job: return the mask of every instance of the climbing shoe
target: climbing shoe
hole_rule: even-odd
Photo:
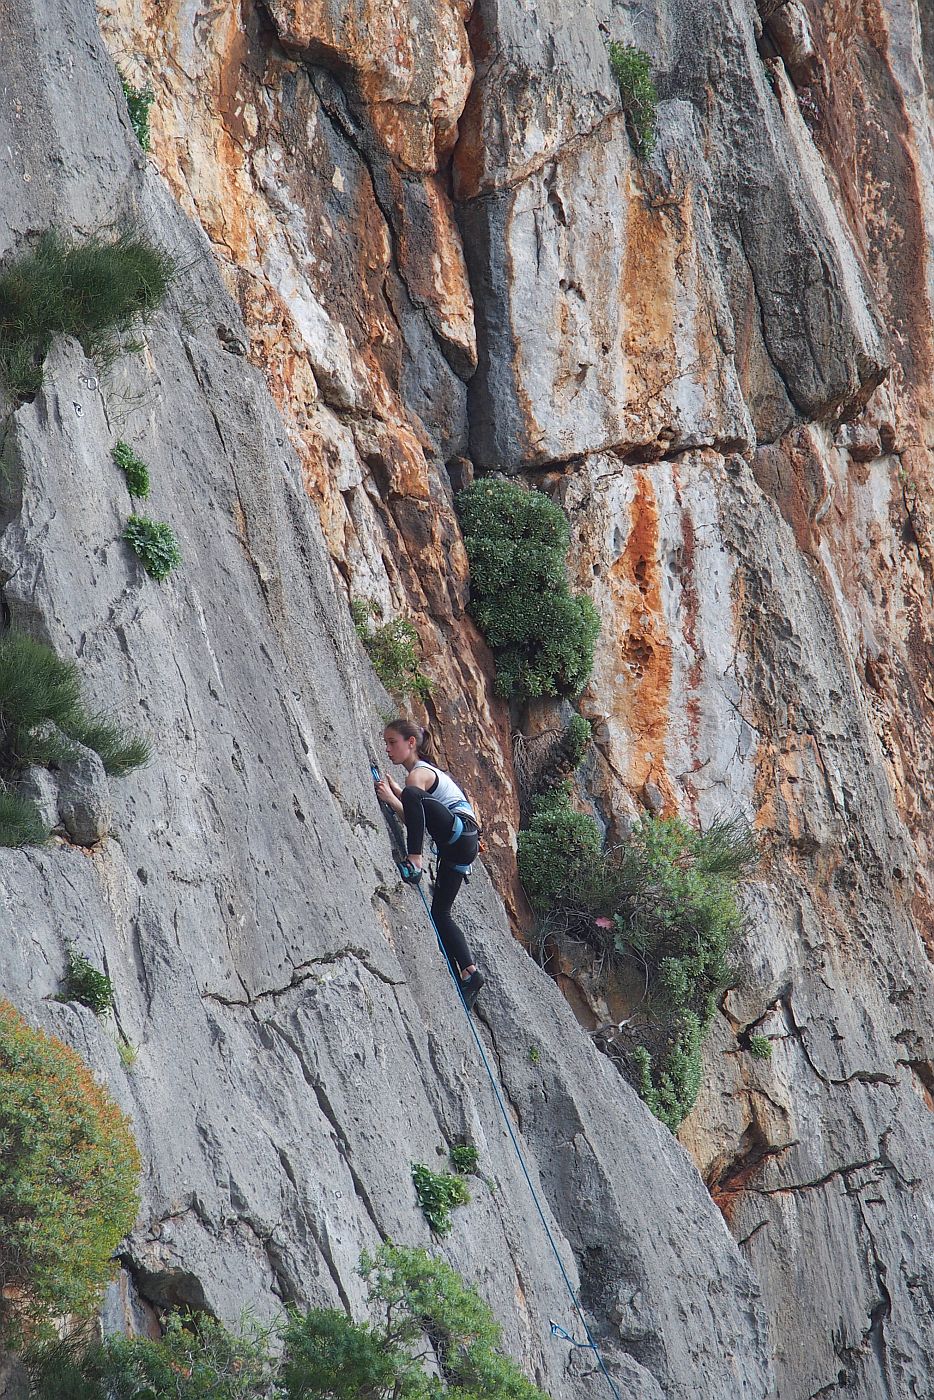
[[[461,980],[460,987],[463,998],[468,1010],[472,1010],[479,994],[485,983],[485,978],[478,968],[465,980]]]
[[[407,883],[416,884],[420,881],[424,872],[421,868],[415,867],[409,860],[404,861],[397,861],[397,867],[402,880]]]

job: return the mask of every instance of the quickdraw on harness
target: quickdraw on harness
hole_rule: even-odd
[[[401,829],[395,815],[381,800],[379,804],[385,818],[399,875],[407,883],[416,885],[459,997],[519,1164],[567,1290],[587,1337],[587,1342],[579,1342],[555,1321],[550,1321],[551,1336],[560,1338],[576,1349],[591,1350],[615,1400],[621,1400],[620,1393],[607,1368],[587,1321],[561,1256],[528,1168],[500,1090],[461,987],[461,981],[448,955],[434,920],[423,889],[419,883],[423,872],[412,865],[408,858]],[[452,844],[462,835],[463,823],[455,814],[455,834],[451,839]],[[382,774],[376,763],[371,759],[371,773],[375,783],[381,780]]]

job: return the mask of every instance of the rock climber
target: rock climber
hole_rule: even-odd
[[[462,994],[470,1010],[486,980],[475,962],[463,932],[451,916],[452,905],[478,852],[479,826],[469,801],[451,776],[433,764],[431,738],[426,728],[406,718],[391,720],[384,730],[385,750],[390,761],[403,767],[407,773],[404,787],[387,775],[375,782],[377,797],[403,818],[406,830],[408,863],[416,873],[423,869],[423,847],[426,828],[438,850],[438,863],[431,908],[431,914],[448,957],[459,976]]]

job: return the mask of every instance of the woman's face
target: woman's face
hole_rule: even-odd
[[[406,739],[391,728],[384,731],[384,732],[384,740],[387,755],[391,762],[395,764],[403,765],[408,757],[415,754],[415,738]]]

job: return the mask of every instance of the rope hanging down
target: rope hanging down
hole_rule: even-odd
[[[592,1350],[615,1400],[621,1400],[620,1393],[607,1368],[597,1344],[592,1334],[549,1225],[487,1055],[462,992],[459,977],[445,949],[421,884],[417,883],[416,887],[455,986],[471,1032],[487,1074],[518,1161],[569,1295],[582,1324],[587,1342],[576,1342],[568,1332],[553,1321],[550,1325],[552,1335],[560,1337],[577,1349]],[[386,820],[400,873],[406,878],[402,866],[408,868],[407,852],[397,823],[386,805],[380,802],[380,806]],[[371,772],[375,783],[381,779],[380,768],[371,760]]]

